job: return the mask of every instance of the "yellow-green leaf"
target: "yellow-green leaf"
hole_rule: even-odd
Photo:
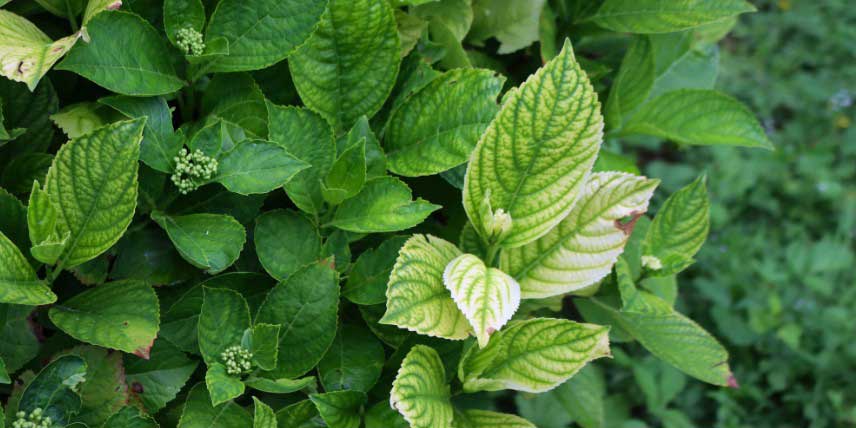
[[[450,399],[450,389],[445,378],[445,369],[439,355],[434,349],[424,345],[416,345],[409,352],[402,362],[395,379],[390,394],[390,405],[405,417],[411,428],[426,428],[451,427],[453,419],[453,409]]]
[[[55,302],[57,297],[50,289],[45,282],[40,280],[27,260],[17,247],[0,231],[0,303],[7,303],[32,306],[49,304]]]
[[[30,90],[34,90],[39,81],[62,56],[71,49],[80,37],[79,33],[53,41],[37,27],[26,19],[6,10],[0,10],[0,74],[14,81],[24,82]]]

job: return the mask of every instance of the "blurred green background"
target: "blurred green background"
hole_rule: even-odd
[[[721,42],[718,88],[743,100],[759,116],[778,149],[774,152],[728,148],[670,147],[668,156],[647,156],[656,160],[645,162],[642,153],[657,147],[638,143],[623,150],[637,153],[644,173],[664,179],[661,193],[667,194],[692,180],[701,171],[707,171],[712,204],[711,235],[692,269],[680,276],[678,309],[707,328],[729,349],[740,389],[718,389],[690,379],[632,346],[622,345],[614,360],[601,366],[606,377],[608,399],[604,406],[609,428],[752,427],[856,427],[856,274],[854,248],[856,232],[856,122],[856,3],[852,0],[757,0],[758,13],[743,15],[731,34]],[[522,397],[517,400],[522,413],[544,428],[563,427],[568,423],[543,416],[550,406],[562,406],[559,393],[544,398]],[[611,370],[613,365],[625,366],[626,370]]]

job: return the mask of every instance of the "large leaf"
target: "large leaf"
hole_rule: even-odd
[[[335,391],[321,394],[314,394],[310,395],[310,399],[317,409],[321,417],[329,428],[359,428],[361,420],[361,409],[363,404],[366,400],[366,394],[356,391]]]
[[[670,273],[675,273],[691,261],[693,256],[699,251],[707,238],[710,226],[710,204],[707,193],[705,176],[700,176],[690,184],[674,193],[665,201],[648,229],[643,245],[643,257],[652,257],[656,259],[654,263],[660,266],[648,266],[657,269],[667,268]]]
[[[231,401],[219,406],[212,406],[209,394],[203,383],[194,386],[188,394],[178,426],[180,428],[226,428],[251,427],[253,423],[252,417],[240,406]]]
[[[329,172],[336,157],[336,145],[331,128],[322,117],[308,109],[267,104],[270,127],[269,139],[282,146],[299,159],[311,165],[311,167],[300,172],[284,187],[289,197],[302,211],[312,214],[319,214],[324,204],[321,187],[323,180]]]
[[[519,281],[523,298],[543,298],[573,292],[593,284],[607,275],[624,248],[636,219],[647,210],[648,203],[659,181],[623,173],[608,172],[593,174],[586,183],[583,194],[568,216],[547,234],[535,241],[522,247],[504,250],[501,255],[500,267]],[[627,217],[632,217],[629,223],[621,222]]]
[[[380,109],[395,84],[399,66],[399,38],[392,9],[386,0],[331,0],[313,36],[288,59],[295,86],[303,102],[309,107],[325,116],[338,129],[347,129],[361,116],[371,116]]]
[[[206,41],[220,36],[228,40],[229,54],[215,59],[208,70],[212,72],[224,72],[245,71],[262,69],[274,64],[287,57],[308,38],[317,24],[327,2],[323,0],[259,0],[249,3],[242,0],[224,0],[218,3],[206,31]]]
[[[603,27],[618,32],[645,33],[669,33],[727,19],[739,14],[756,11],[754,7],[744,0],[606,0],[594,14],[588,18]]]
[[[462,411],[456,411],[455,416],[455,427],[460,428],[536,428],[534,424],[518,416],[510,414],[474,409]]]
[[[220,159],[216,176],[211,179],[224,185],[229,191],[245,195],[267,193],[285,184],[300,171],[307,168],[308,164],[296,158],[279,145],[261,140],[249,140],[238,144]]]
[[[382,344],[370,331],[363,327],[359,327],[352,324],[344,324],[339,327],[335,340],[324,357],[318,364],[318,369],[320,380],[326,391],[349,390],[364,392],[368,392],[381,375],[385,356]]]
[[[253,428],[277,428],[277,420],[276,415],[270,406],[269,406],[257,398],[253,396],[254,408]]]
[[[182,147],[182,140],[173,134],[173,130],[171,110],[163,97],[149,97],[145,98],[124,96],[112,96],[100,99],[99,103],[107,105],[131,118],[147,117],[140,149],[140,160],[150,167],[160,172],[171,173],[174,167],[174,158]]]
[[[14,81],[24,82],[31,91],[35,89],[39,81],[62,56],[72,48],[80,37],[79,33],[53,41],[37,27],[26,19],[6,10],[0,10],[0,74],[5,77]]]
[[[127,406],[110,416],[103,426],[108,427],[139,428],[159,428],[159,426],[155,420],[150,416],[142,412],[138,409],[132,406]]]
[[[81,341],[138,355],[147,359],[159,328],[159,307],[157,295],[151,287],[142,282],[129,280],[109,282],[87,290],[60,304],[53,305],[49,313],[50,319],[56,326],[71,336]]]
[[[83,358],[87,366],[86,379],[77,389],[82,401],[80,413],[75,416],[75,420],[91,426],[100,426],[113,414],[121,409],[127,402],[129,398],[129,393],[122,362],[122,352],[111,352],[105,349],[92,346],[82,345],[72,349],[67,353]]]
[[[445,371],[442,360],[434,349],[423,345],[417,345],[412,348],[404,359],[398,371],[390,395],[390,405],[401,413],[412,428],[451,427],[453,419],[453,409],[450,399],[450,389],[445,377]]]
[[[82,43],[75,46],[56,68],[74,72],[114,92],[126,95],[141,96],[149,96],[167,94],[179,89],[185,84],[176,74],[171,56],[171,52],[157,30],[139,16],[119,11],[105,11],[95,16],[87,26],[87,31],[91,39],[90,43]]]
[[[30,415],[37,408],[41,408],[44,416],[49,417],[62,426],[66,425],[73,414],[77,413],[81,405],[81,399],[76,391],[85,378],[87,367],[85,362],[81,357],[69,355],[58,358],[46,366],[25,388],[16,409]]]
[[[182,216],[168,216],[162,213],[155,212],[150,215],[167,233],[170,239],[183,258],[193,265],[211,274],[219,273],[233,264],[240,254],[246,239],[246,232],[243,226],[232,217],[227,215],[211,214],[194,214]]]
[[[624,120],[624,116],[634,110],[646,100],[654,84],[655,74],[655,63],[650,40],[644,36],[638,36],[633,40],[622,61],[621,66],[610,89],[609,96],[605,109],[607,125],[614,130],[621,127]]]
[[[720,145],[773,148],[763,129],[751,111],[737,100],[718,91],[699,89],[687,89],[668,92],[648,102],[632,116],[622,130],[622,134],[646,134],[688,145]]]
[[[273,210],[264,213],[257,218],[254,233],[255,247],[259,260],[266,271],[273,277],[281,281],[285,280],[292,274],[304,266],[318,260],[321,254],[321,238],[318,231],[310,221],[297,212],[284,210]]]
[[[484,238],[492,234],[488,227],[493,221],[490,215],[481,215],[479,207],[488,199],[490,207],[510,214],[512,223],[510,230],[499,244],[508,247],[521,246],[544,235],[568,214],[584,185],[584,181],[594,162],[601,143],[603,122],[597,97],[585,73],[576,62],[570,43],[566,42],[562,52],[506,97],[499,113],[483,135],[472,155],[466,176],[463,197],[466,212],[479,234]]]
[[[393,177],[380,177],[367,181],[362,191],[356,196],[347,200],[339,206],[330,224],[340,229],[358,233],[391,232],[407,229],[415,226],[422,222],[426,217],[441,207],[419,198],[412,200],[412,193],[407,184]]]
[[[498,111],[496,100],[505,80],[491,71],[479,69],[457,69],[448,72],[434,80],[404,102],[391,117],[384,142],[388,157],[389,169],[399,175],[411,176],[432,175],[465,163],[479,138]]]
[[[49,304],[56,301],[57,297],[46,283],[39,279],[32,267],[21,252],[4,234],[0,231],[0,303],[7,303],[32,306]]]
[[[519,284],[510,276],[496,268],[488,268],[480,258],[471,254],[464,254],[451,261],[444,270],[443,281],[445,285],[449,290],[458,307],[465,316],[473,328],[480,347],[486,347],[491,334],[501,329],[513,316],[520,304],[521,293]]]
[[[537,318],[525,321],[513,321],[493,337],[486,348],[471,347],[459,364],[459,376],[464,385],[464,390],[470,392],[508,389],[536,393],[544,392],[556,387],[574,375],[591,360],[610,355],[608,333],[610,328],[592,324],[584,324],[562,319]]]
[[[322,358],[333,341],[337,324],[339,295],[338,274],[326,260],[308,266],[295,273],[271,290],[260,308],[256,317],[256,323],[280,324],[287,327],[280,330],[278,361],[276,369],[271,372],[271,377],[291,378],[302,375],[315,366]]]
[[[453,244],[429,235],[414,235],[402,247],[389,278],[387,293],[387,309],[380,323],[394,325],[426,335],[440,337],[452,340],[461,340],[468,337],[471,329],[463,313],[459,310],[443,282],[443,272],[446,266],[462,253]]]
[[[156,341],[151,350],[150,359],[148,360],[126,355],[124,363],[126,381],[133,396],[139,401],[151,415],[156,413],[174,399],[196,369],[198,362],[190,359],[169,342],[162,339]]]
[[[246,301],[238,292],[228,289],[203,287],[203,302],[198,322],[198,338],[199,348],[206,363],[210,366],[219,362],[224,364],[221,355],[227,348],[234,346],[240,346],[244,331],[250,327],[251,323],[250,310]],[[214,392],[209,385],[209,390],[214,397]]]
[[[214,363],[209,366],[205,376],[205,382],[210,395],[212,405],[216,406],[229,401],[243,394],[245,387],[241,379],[235,376],[228,374],[225,365],[218,363]]]
[[[70,240],[57,265],[70,268],[97,257],[117,242],[131,222],[137,203],[138,173],[138,161],[145,118],[115,123],[98,129],[91,133],[71,141],[60,148],[47,175],[45,189],[58,213],[57,232],[60,237],[70,233]]]
[[[250,75],[246,73],[216,74],[207,86],[202,99],[201,111],[202,115],[221,119],[229,125],[240,127],[251,137],[265,139],[268,135],[268,126],[267,109],[264,96],[261,90]],[[224,145],[223,150],[230,149]]]
[[[0,356],[6,365],[6,370],[11,373],[16,372],[35,357],[41,348],[41,344],[32,327],[30,316],[34,309],[32,306],[9,304],[0,304],[0,339],[6,346],[0,347]]]
[[[388,239],[376,248],[367,250],[358,257],[348,275],[347,281],[342,290],[343,296],[352,302],[362,305],[371,305],[384,303],[386,299],[386,291],[390,275],[400,250],[408,238],[397,236]]]
[[[539,39],[539,20],[545,0],[518,1],[514,0],[473,0],[474,19],[471,32],[467,37],[476,42],[480,42],[490,37],[496,37],[500,42],[498,53],[503,54],[511,53],[526,47]]]

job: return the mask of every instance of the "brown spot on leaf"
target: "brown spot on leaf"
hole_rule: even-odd
[[[739,389],[739,384],[737,380],[733,374],[730,374],[727,380],[727,386],[730,388]]]
[[[136,394],[140,394],[144,392],[144,388],[143,385],[138,382],[133,382],[131,386],[131,388],[132,392]]]
[[[150,352],[154,342],[154,338],[151,343],[150,343],[146,346],[139,348],[133,352],[135,356],[136,355],[146,360],[149,360],[150,356]]]
[[[623,232],[627,236],[631,235],[637,221],[645,213],[641,212],[634,211],[630,213],[630,220],[623,222],[619,219],[614,221],[615,227]]]
[[[106,10],[115,11],[113,10],[118,10],[122,5],[123,4],[121,0],[118,0],[110,4],[106,7]]]

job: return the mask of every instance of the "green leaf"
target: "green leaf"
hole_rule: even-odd
[[[249,140],[238,144],[220,159],[216,176],[212,180],[224,185],[229,191],[244,195],[267,193],[281,186],[289,181],[300,171],[309,167],[309,165],[293,156],[280,146],[263,140]]]
[[[633,115],[622,130],[622,135],[643,134],[662,138],[682,144],[695,145],[722,145],[766,148],[773,149],[773,145],[768,139],[763,129],[750,110],[734,98],[714,90],[685,89],[666,93],[648,102]]]
[[[369,330],[350,324],[343,324],[339,328],[335,339],[322,360],[318,364],[319,377],[325,391],[351,390],[367,393],[378,380],[383,369],[385,354],[382,345]]]
[[[616,266],[619,287],[623,308],[619,311],[603,303],[594,301],[606,310],[616,324],[629,333],[654,355],[689,375],[706,382],[717,385],[736,387],[736,382],[728,364],[728,352],[716,339],[696,323],[676,311],[668,303],[648,292],[637,290],[633,283],[628,264],[621,258]]]
[[[205,376],[205,382],[210,395],[212,405],[216,407],[221,404],[229,401],[243,394],[244,390],[244,384],[240,379],[227,373],[225,366],[219,363],[214,363],[209,365],[208,369]]]
[[[243,226],[230,216],[217,214],[194,214],[182,216],[170,216],[157,212],[153,212],[150,217],[163,228],[183,258],[197,268],[204,269],[210,274],[216,274],[231,266],[237,259],[243,248],[246,238],[246,232]]]
[[[271,372],[271,377],[287,378],[303,375],[319,362],[333,341],[337,324],[339,295],[338,274],[327,261],[320,262],[306,266],[272,289],[259,309],[256,322],[289,326],[280,330],[277,368]]]
[[[316,407],[321,417],[329,428],[359,428],[361,420],[361,408],[366,399],[365,393],[354,391],[336,391],[320,394],[313,394],[308,397]]]
[[[753,6],[744,0],[606,0],[594,14],[588,18],[600,26],[616,32],[647,33],[666,33],[678,31],[726,19],[743,13],[752,12],[756,10]]]
[[[455,415],[454,426],[458,428],[536,428],[534,424],[520,417],[515,415],[483,410],[472,409],[461,411],[456,411]]]
[[[472,155],[466,177],[463,198],[465,210],[480,236],[489,237],[488,225],[494,220],[478,215],[479,208],[487,198],[491,207],[510,214],[512,222],[511,230],[499,244],[509,248],[523,245],[541,237],[567,216],[583,187],[584,181],[594,162],[601,143],[603,123],[596,94],[583,71],[576,62],[570,43],[566,41],[561,53],[533,75],[517,89],[507,95],[498,114],[482,137]]]
[[[386,0],[331,0],[314,34],[289,59],[289,66],[296,89],[306,106],[320,113],[337,129],[347,129],[361,116],[371,116],[380,109],[395,84],[400,60],[399,38],[392,9]]]
[[[409,425],[403,417],[385,401],[381,401],[372,406],[365,414],[365,428],[409,428]]]
[[[5,146],[4,151],[11,151],[17,154],[32,153],[47,150],[54,136],[54,128],[51,123],[49,116],[58,110],[58,98],[50,79],[43,79],[31,93],[25,84],[17,83],[7,79],[0,79],[0,104],[2,104],[5,117],[5,125],[9,128],[23,128],[27,131]],[[31,183],[27,183],[27,189]]]
[[[87,368],[85,361],[81,357],[69,355],[58,358],[41,370],[38,374],[25,388],[17,407],[18,411],[23,411],[29,414],[36,408],[41,408],[44,416],[49,417],[54,421],[63,426],[67,424],[73,414],[77,413],[81,405],[81,399],[76,391],[79,385],[84,382]]]
[[[412,193],[409,187],[402,181],[393,177],[379,177],[366,182],[365,186],[359,194],[340,205],[329,225],[352,232],[361,233],[392,232],[407,229],[415,226],[422,222],[429,214],[442,207],[430,203],[420,198],[412,201]]]
[[[0,75],[12,80],[25,83],[30,91],[34,91],[39,81],[62,56],[72,48],[80,37],[79,33],[53,41],[36,26],[26,19],[6,10],[0,10],[0,67]]]
[[[246,301],[238,292],[223,288],[211,288],[203,286],[203,301],[198,323],[198,337],[199,349],[205,361],[209,366],[222,361],[221,355],[227,348],[240,345],[243,337],[244,331],[250,327],[251,323],[250,309]]]
[[[81,345],[66,352],[70,354],[83,358],[86,364],[86,380],[76,389],[82,400],[81,412],[74,417],[75,421],[82,422],[90,426],[100,426],[113,414],[121,409],[127,402],[129,398],[128,386],[125,381],[124,370],[122,363],[122,354],[118,352],[110,352],[106,349],[85,345]]]
[[[377,137],[373,131],[369,122],[365,116],[361,116],[345,136],[341,137],[337,140],[337,148],[339,152],[358,144],[362,144],[362,140],[365,139],[365,145],[366,179],[370,179],[386,175],[387,167],[386,169],[387,160],[383,150]]]
[[[14,373],[23,367],[36,356],[41,348],[40,342],[31,326],[30,316],[35,308],[31,306],[8,304],[0,304],[0,342],[12,345],[0,347],[0,357],[5,362],[8,372]]]
[[[540,393],[554,388],[573,376],[590,361],[610,355],[608,334],[609,328],[592,324],[584,324],[562,319],[537,318],[525,321],[513,321],[493,337],[486,348],[471,347],[462,358],[458,370],[466,392],[491,391],[510,389],[527,392]]]
[[[514,279],[497,268],[488,268],[480,258],[471,254],[464,254],[452,260],[445,268],[443,275],[443,282],[449,290],[458,307],[472,326],[478,341],[479,346],[483,348],[487,345],[491,334],[501,329],[512,317],[520,305],[520,287]]]
[[[290,106],[286,107],[278,106],[268,103],[268,111],[270,127],[270,140],[282,146],[297,158],[312,166],[298,173],[285,187],[288,196],[300,210],[312,214],[320,213],[324,204],[320,182],[328,175],[336,157],[336,147],[332,131],[327,123],[322,117],[307,109]]]
[[[389,278],[387,293],[387,309],[380,323],[398,326],[421,334],[453,340],[461,340],[469,337],[471,329],[464,315],[457,307],[449,291],[443,284],[443,272],[446,266],[462,253],[453,244],[430,235],[413,235],[402,247]]]
[[[319,260],[321,253],[321,239],[318,231],[310,221],[299,213],[288,210],[273,210],[264,213],[257,218],[254,233],[255,247],[259,260],[264,268],[270,275],[278,280],[283,281],[304,266]]]
[[[342,290],[343,296],[352,302],[361,305],[371,305],[384,303],[386,299],[387,284],[400,250],[408,238],[397,236],[388,239],[376,248],[367,250],[360,255],[348,275],[347,281]]]
[[[593,365],[588,365],[569,380],[550,392],[574,420],[579,425],[584,428],[600,428],[604,427],[606,386],[601,372]]]
[[[57,213],[50,200],[49,196],[40,186],[38,181],[34,181],[30,196],[27,212],[27,219],[30,241],[33,245],[30,250],[33,257],[45,264],[53,264],[61,255],[67,245],[70,234],[59,237],[56,231]]]
[[[99,103],[109,106],[130,118],[147,117],[140,149],[140,160],[150,167],[161,172],[172,173],[174,166],[174,158],[182,146],[182,140],[173,134],[173,130],[171,110],[163,97],[149,97],[145,98],[124,96],[112,96],[99,99]]]
[[[142,404],[151,415],[156,413],[174,399],[194,372],[197,366],[197,362],[190,359],[169,342],[162,339],[156,340],[151,350],[150,359],[147,360],[126,355],[124,360],[125,378],[131,392]]]
[[[280,427],[307,428],[321,428],[327,426],[320,417],[317,409],[313,403],[307,399],[288,406],[281,409],[277,412],[277,419]]]
[[[9,384],[11,383],[11,379],[9,377],[4,360],[0,356],[0,384]],[[0,416],[0,419],[2,419],[2,416]]]
[[[251,376],[244,381],[245,385],[251,388],[261,391],[276,394],[286,394],[299,391],[308,388],[315,388],[316,382],[315,377],[311,376],[297,379],[271,379],[260,377],[255,377]]]
[[[115,123],[98,129],[89,134],[72,140],[60,148],[46,177],[45,191],[50,197],[50,202],[58,212],[57,225],[58,237],[70,232],[70,240],[58,264],[66,268],[74,267],[96,257],[108,249],[119,240],[132,220],[137,201],[138,161],[140,146],[145,118]]]
[[[240,406],[231,401],[219,406],[212,406],[209,394],[204,384],[200,383],[192,387],[188,395],[178,424],[178,428],[227,428],[248,427],[252,426],[252,417]]]
[[[445,371],[442,360],[434,349],[423,345],[417,345],[412,348],[404,359],[396,375],[390,395],[390,405],[405,417],[411,428],[423,428],[446,427],[452,426],[453,416],[453,409],[450,399],[450,389],[445,378]]]
[[[228,41],[229,55],[215,59],[208,67],[210,72],[231,72],[263,69],[280,61],[288,56],[307,39],[317,25],[327,2],[323,0],[256,0],[251,5],[241,0],[224,0],[219,2],[211,17],[206,33],[206,41],[221,36]]]
[[[76,45],[56,68],[74,72],[114,92],[126,95],[141,96],[151,96],[171,93],[181,88],[185,84],[176,74],[171,57],[171,51],[155,28],[137,15],[116,11],[105,11],[95,16],[87,26],[90,42]]]
[[[143,413],[135,407],[131,406],[126,406],[111,416],[103,425],[105,427],[138,428],[159,428],[158,423],[150,416]]]
[[[617,258],[623,251],[637,218],[647,210],[648,202],[660,181],[623,173],[608,172],[591,174],[580,198],[568,216],[547,234],[535,241],[522,247],[504,250],[500,259],[500,267],[519,281],[523,298],[544,298],[578,291],[595,283],[608,275]],[[627,216],[632,219],[626,223],[622,222]]]
[[[214,76],[207,87],[202,99],[201,114],[212,118],[218,118],[230,125],[242,128],[250,137],[264,139],[268,137],[268,123],[266,102],[263,93],[250,75],[246,73],[236,73],[232,74],[219,74]],[[222,148],[229,151],[228,147]]]
[[[272,370],[276,367],[278,355],[278,348],[280,329],[281,325],[263,324],[256,324],[249,330],[245,331],[241,344],[253,354],[253,363],[263,370]]]
[[[693,256],[699,251],[707,238],[710,226],[710,206],[706,186],[706,176],[703,175],[670,196],[657,213],[646,234],[643,243],[643,256],[655,257],[664,268],[669,262],[683,264],[679,261],[691,261]]]
[[[478,69],[458,69],[450,71],[435,79],[404,102],[391,117],[385,140],[390,171],[400,175],[416,176],[437,174],[466,162],[482,134],[499,109],[496,100],[504,82],[503,78],[488,70]]]
[[[189,265],[182,259],[165,233],[155,225],[140,230],[128,233],[116,246],[118,255],[113,262],[110,272],[110,277],[114,279],[134,279],[142,281],[154,286],[163,285],[174,285],[182,281],[190,279],[194,272]]]
[[[163,25],[167,38],[175,45],[177,41],[177,34],[179,30],[189,28],[201,33],[205,29],[206,13],[202,0],[165,0],[163,3]]]
[[[4,188],[14,194],[22,194],[29,191],[34,181],[43,181],[52,161],[53,157],[51,154],[43,153],[25,153],[27,154],[18,155],[7,164],[0,175],[0,187]]]
[[[129,280],[109,282],[87,290],[59,304],[54,305],[49,312],[50,319],[60,329],[76,339],[92,344],[135,354],[147,359],[159,328],[159,308],[157,295],[151,287],[142,282]]]
[[[32,267],[20,250],[0,231],[0,303],[7,303],[32,306],[50,304],[56,301],[57,297],[51,290],[47,283],[39,279]]]
[[[400,40],[400,55],[403,59],[415,48],[425,29],[427,30],[428,22],[414,15],[406,13],[397,8],[394,12]]]
[[[254,411],[253,428],[277,428],[277,420],[276,415],[270,406],[269,406],[254,396],[253,398],[254,406]]]
[[[612,129],[620,129],[626,116],[643,103],[648,97],[654,85],[655,73],[655,66],[651,43],[648,37],[640,36],[634,38],[623,59],[618,73],[611,88],[605,109],[607,126]]]
[[[473,41],[479,43],[490,37],[494,37],[500,41],[499,54],[507,54],[523,49],[539,39],[539,26],[540,16],[546,0],[517,1],[513,0],[476,0],[473,5],[474,17],[471,31],[467,38]]]
[[[366,176],[366,141],[365,138],[345,149],[333,164],[322,185],[322,195],[327,202],[332,205],[337,205],[359,193],[365,184]]]
[[[0,147],[22,135],[26,132],[26,128],[16,128],[9,130],[6,129],[4,123],[5,121],[2,109],[2,104],[0,104]]]

